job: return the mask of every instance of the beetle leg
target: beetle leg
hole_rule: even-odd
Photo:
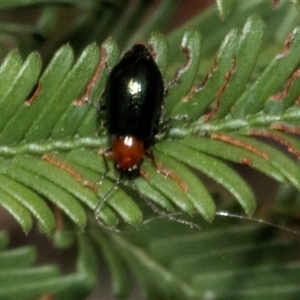
[[[110,189],[100,198],[98,203],[94,210],[94,217],[98,225],[99,225],[106,230],[108,230],[117,233],[128,233],[128,232],[115,228],[111,227],[107,225],[101,220],[100,216],[100,212],[102,208],[105,203],[109,198],[109,197],[114,190],[117,189],[123,177],[120,175],[119,179],[115,181]],[[108,164],[107,162],[106,155],[110,155],[111,151],[110,149],[105,149],[107,150],[99,150],[99,153],[102,154],[103,159],[105,167],[105,171],[99,181],[99,184],[101,184],[105,178],[107,173],[109,170]]]
[[[108,172],[109,172],[109,168],[108,164],[107,159],[108,158],[112,157],[113,153],[111,148],[106,148],[108,149],[100,149],[98,152],[98,154],[102,156],[103,161],[104,165],[105,168],[103,173],[101,177],[96,183],[101,185],[103,181],[106,177]]]
[[[118,180],[114,182],[111,188],[100,198],[98,203],[94,210],[94,217],[98,225],[107,230],[118,233],[126,233],[128,232],[119,229],[108,226],[101,220],[100,216],[100,212],[102,208],[105,203],[109,198],[110,194],[116,189],[117,189],[122,179],[122,176],[120,176]]]

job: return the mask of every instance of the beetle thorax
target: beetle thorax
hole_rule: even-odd
[[[115,163],[116,168],[122,171],[130,172],[139,169],[140,164],[145,152],[144,147],[144,143],[138,139],[130,135],[124,136],[112,137],[112,150],[113,156]]]

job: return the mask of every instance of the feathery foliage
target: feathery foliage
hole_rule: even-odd
[[[119,176],[110,161],[108,174],[100,185],[99,180],[105,171],[105,165],[98,151],[109,147],[105,127],[100,124],[105,114],[96,110],[109,70],[118,60],[121,52],[117,45],[125,46],[142,36],[152,48],[158,65],[165,79],[166,92],[164,114],[167,125],[157,136],[153,149],[155,160],[176,176],[165,177],[145,158],[141,167],[147,178],[141,177],[134,180],[134,185],[126,181],[112,191],[99,212],[99,217],[107,227],[117,228],[142,226],[150,211],[144,204],[144,196],[167,213],[182,213],[183,219],[205,225],[198,216],[211,223],[214,219],[218,208],[226,205],[217,203],[200,173],[213,180],[239,203],[249,217],[255,209],[257,201],[250,185],[231,163],[242,164],[259,171],[279,183],[289,184],[300,192],[300,143],[297,137],[300,133],[299,85],[300,43],[300,29],[294,17],[286,27],[282,14],[298,16],[296,10],[288,3],[282,3],[277,12],[271,10],[270,3],[243,3],[238,5],[227,1],[217,1],[221,16],[229,22],[216,19],[214,6],[189,22],[194,26],[179,28],[167,37],[157,32],[149,33],[154,29],[160,28],[165,21],[161,13],[132,34],[132,21],[142,6],[146,10],[147,5],[142,1],[134,5],[131,12],[124,16],[111,33],[115,40],[97,32],[114,19],[117,13],[113,5],[106,11],[102,1],[91,1],[83,5],[81,1],[60,1],[61,4],[71,3],[90,13],[93,8],[109,17],[96,24],[94,19],[85,18],[83,22],[68,33],[71,45],[65,44],[56,51],[47,66],[43,66],[41,57],[34,51],[24,59],[25,50],[14,50],[8,53],[0,68],[0,205],[10,213],[27,234],[32,228],[35,219],[43,233],[53,237],[56,227],[53,205],[62,211],[72,230],[87,230],[86,234],[77,236],[79,247],[78,262],[79,274],[60,277],[55,267],[31,268],[32,249],[25,249],[24,260],[29,262],[22,271],[36,274],[24,284],[32,298],[43,291],[60,296],[62,288],[64,297],[77,294],[76,285],[82,284],[83,294],[77,296],[81,300],[95,284],[94,253],[88,254],[91,238],[99,246],[111,269],[116,295],[123,296],[128,293],[128,280],[124,273],[128,266],[137,276],[148,299],[176,299],[202,297],[208,289],[220,298],[255,297],[256,293],[274,299],[273,283],[279,284],[279,278],[273,278],[274,273],[283,269],[289,274],[298,271],[299,265],[292,266],[284,260],[295,249],[288,243],[268,241],[260,246],[267,254],[274,253],[269,262],[278,263],[278,267],[258,266],[256,262],[250,262],[250,268],[245,272],[241,263],[244,255],[256,256],[253,244],[262,240],[251,240],[251,234],[260,235],[261,228],[240,228],[241,237],[249,231],[249,240],[237,245],[231,244],[238,229],[229,227],[231,245],[223,239],[225,248],[207,258],[205,251],[181,255],[178,245],[183,244],[183,251],[188,251],[188,237],[194,245],[200,245],[208,235],[183,228],[182,236],[173,222],[159,221],[149,226],[147,240],[137,231],[128,238],[105,232],[96,224],[93,213],[103,195],[110,191]],[[53,8],[44,6],[42,16],[32,30],[36,34],[36,28],[52,31]],[[162,255],[170,246],[171,240],[157,237],[158,225],[173,231],[176,251],[168,257]],[[281,284],[282,289],[291,296],[299,295],[295,277],[291,282],[289,276]],[[0,9],[37,4],[43,6],[46,1],[16,1],[1,3]],[[217,288],[213,284],[216,276],[203,266],[206,260],[221,270],[217,280],[224,283]],[[177,6],[176,1],[162,1],[157,10],[172,12]],[[225,255],[228,251],[233,268],[212,261]],[[240,287],[235,277],[253,276],[253,280]],[[13,271],[10,283],[21,273],[17,264],[6,267]],[[211,236],[211,247],[218,248],[220,230]],[[92,27],[94,31],[94,41],[103,42],[100,48],[94,43],[89,43],[93,37],[83,35]],[[8,288],[0,286],[0,294],[18,297]],[[36,277],[40,279],[36,290],[29,288]],[[179,45],[186,58],[184,63],[179,53]],[[273,147],[272,140],[287,150]],[[271,24],[276,24],[278,35],[274,34]],[[212,60],[212,52],[218,45],[219,49]],[[124,36],[119,33],[125,21]],[[277,248],[287,256],[275,254]],[[265,276],[267,283],[260,282],[261,276]],[[92,105],[80,102],[87,98]],[[74,43],[81,35],[81,43]],[[280,39],[285,32],[285,42]],[[119,4],[120,11],[126,8]],[[266,263],[263,255],[261,262]]]

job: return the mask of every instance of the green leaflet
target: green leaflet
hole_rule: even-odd
[[[81,109],[87,112],[81,124],[78,129],[78,134],[83,137],[89,136],[94,137],[96,133],[100,133],[103,129],[103,125],[100,125],[101,121],[99,111],[99,103],[104,104],[102,100],[103,92],[108,72],[117,62],[119,58],[119,50],[114,40],[110,38],[103,42],[100,49],[101,55],[100,60],[102,57],[102,51],[104,50],[107,55],[107,62],[102,68],[100,76],[95,82],[95,84],[91,91],[91,93],[87,103],[83,104]],[[76,112],[79,109],[75,107],[69,107],[70,111],[74,111],[71,113],[76,116]],[[71,123],[72,119],[66,120]],[[93,76],[98,72],[96,70]],[[67,114],[66,112],[66,118],[68,118]],[[85,91],[82,91],[83,94]],[[80,95],[81,98],[83,95]]]
[[[242,163],[245,161],[249,163],[251,167],[255,168],[260,171],[266,174],[276,180],[282,182],[284,181],[284,176],[265,159],[257,154],[246,149],[225,143],[224,142],[205,137],[194,137],[187,137],[183,139],[183,144],[184,144],[198,151],[218,157],[222,158],[238,163]],[[234,136],[233,134],[232,138],[236,138],[238,140],[240,136]]]
[[[98,200],[95,194],[92,190],[87,187],[84,187],[83,182],[79,182],[70,174],[64,170],[42,159],[29,156],[24,157],[22,156],[16,156],[13,160],[14,165],[24,169],[38,176],[40,176],[55,184],[74,196],[93,210],[97,206]]]
[[[146,180],[140,177],[140,178],[135,179],[134,183],[136,186],[139,192],[145,197],[146,197],[162,207],[168,211],[174,211],[174,206],[170,200],[156,189]]]
[[[117,187],[117,189],[112,190],[112,192],[107,199],[107,204],[115,210],[122,218],[125,222],[131,225],[136,226],[140,225],[143,221],[143,217],[142,212],[135,201],[121,189]],[[101,185],[100,184],[98,189],[99,201],[101,201],[104,195],[113,187],[113,183],[105,179]]]
[[[197,212],[201,214],[205,220],[211,222],[214,218],[216,208],[213,199],[204,185],[195,174],[194,174],[187,168],[182,164],[171,158],[160,153],[155,152],[155,157],[156,161],[162,163],[164,167],[173,172],[183,184],[185,184],[187,188],[187,191],[185,191],[186,196],[193,204]]]
[[[113,183],[109,179],[105,179],[100,185],[101,176],[105,171],[105,169],[102,157],[94,153],[82,153],[82,151],[73,151],[69,156],[70,161],[74,162],[84,167],[94,171],[98,174],[95,180],[95,184],[98,180],[97,195],[97,205],[106,193],[109,193],[105,203],[121,216],[126,222],[132,225],[136,226],[142,222],[142,215],[141,211],[135,201],[129,196],[120,189],[120,187],[112,191]],[[107,209],[107,205],[103,205],[100,211],[100,217],[104,220],[106,224],[105,217],[111,223],[116,223],[115,218],[111,214],[111,212],[105,212]],[[108,175],[110,177],[112,176],[113,180],[116,180],[116,174],[113,173],[114,169],[110,163],[110,171]]]
[[[99,202],[104,193],[103,186],[99,185],[99,181],[105,169],[103,163],[103,159],[99,155],[81,150],[75,150],[70,152],[64,162],[71,167],[78,171],[84,181],[88,181],[93,184],[98,185],[98,189],[99,193],[96,196],[97,200],[94,207],[92,209],[94,210],[96,206]],[[114,211],[106,205],[99,211],[100,218],[109,226],[114,227],[118,224],[119,220]]]
[[[0,132],[15,113],[16,110],[22,105],[24,100],[30,93],[36,83],[41,70],[41,61],[40,56],[36,53],[31,53],[27,58],[20,69],[11,82],[7,85],[5,94],[3,93],[0,103],[1,118],[0,121]]]
[[[175,106],[188,92],[191,88],[198,71],[200,61],[201,47],[201,38],[198,31],[192,29],[188,29],[185,33],[182,39],[181,50],[185,53],[187,57],[185,66],[176,70],[174,81],[169,83],[170,87],[169,88],[167,84],[167,97],[165,103],[165,112],[167,116],[173,116],[174,114],[173,110]]]
[[[211,259],[216,264],[214,268],[215,272],[227,271],[231,269],[229,265],[235,265],[235,267],[242,267],[246,268],[250,266],[255,266],[257,263],[257,255],[260,255],[260,261],[267,261],[270,263],[278,260],[278,254],[273,252],[278,250],[281,254],[283,259],[293,255],[295,248],[285,241],[269,243],[271,242],[262,243],[262,241],[258,246],[254,243],[250,243],[247,245],[241,244],[233,246],[227,245],[223,249],[217,248],[213,251],[203,253],[203,252],[192,255],[188,255],[183,258],[178,258],[172,266],[173,271],[177,274],[181,274],[182,277],[197,275],[202,279],[201,285],[198,286],[199,290],[203,291],[208,284],[205,281],[199,273],[201,272],[210,273],[211,267]],[[241,260],[238,253],[242,253],[248,258],[246,262]],[[230,290],[226,284],[226,280],[224,283],[226,289]],[[215,285],[211,280],[210,278],[210,284]],[[224,286],[219,290],[224,290]],[[194,270],[189,271],[190,267]],[[225,256],[227,259],[223,260]],[[182,271],[184,267],[185,272]],[[222,253],[223,257],[219,254]]]
[[[19,224],[25,233],[28,233],[31,229],[33,225],[33,221],[31,216],[28,210],[23,207],[18,201],[9,195],[4,192],[0,190],[1,206],[7,210],[14,218]]]
[[[188,96],[189,88],[185,94],[186,98],[183,102],[181,98],[177,99],[176,105],[173,111],[173,115],[180,115],[187,116],[190,121],[194,120],[200,117],[203,113],[215,99],[215,96],[217,92],[217,88],[223,84],[226,72],[230,70],[232,64],[233,54],[237,47],[238,41],[238,30],[231,30],[227,35],[224,40],[221,46],[217,57],[216,66],[213,67],[211,74],[208,74],[204,85],[201,84],[199,90],[196,87],[196,92],[191,91],[192,95]]]
[[[298,74],[300,73],[299,69],[297,69],[288,80],[284,89],[273,95],[266,100],[265,104],[264,109],[267,114],[278,115],[282,115],[288,108],[293,106],[297,99],[300,93],[300,78]]]
[[[240,37],[232,59],[234,59],[233,66],[232,75],[231,73],[230,84],[226,88],[223,94],[220,99],[220,106],[217,111],[215,116],[213,116],[213,119],[218,119],[223,117],[227,115],[231,107],[238,98],[243,92],[251,76],[259,54],[261,50],[263,37],[263,33],[264,25],[261,20],[258,16],[252,16],[246,22],[240,35]]]
[[[168,230],[168,221],[164,220],[150,226],[146,231],[136,232],[129,242],[121,236],[112,236],[113,244],[121,248],[120,254],[138,276],[143,292],[150,298],[157,298],[159,294],[165,297],[171,293],[172,299],[203,299],[207,293],[206,287],[210,286],[210,290],[216,291],[216,296],[222,300],[224,295],[233,298],[235,294],[251,294],[257,285],[260,294],[264,295],[264,287],[272,294],[270,287],[274,288],[274,298],[278,291],[277,287],[281,286],[286,293],[287,298],[291,299],[298,294],[297,281],[300,275],[295,273],[300,264],[294,260],[294,264],[286,262],[296,255],[296,243],[285,241],[279,239],[274,241],[274,228],[255,225],[230,225],[224,220],[218,226],[215,222],[204,230],[196,232],[186,228],[184,230],[178,225]],[[295,274],[296,278],[290,279],[288,274]],[[253,295],[248,299],[257,299],[257,294]],[[148,265],[151,265],[151,272],[148,273]],[[243,275],[243,283],[238,279]]]
[[[219,227],[197,232],[192,232],[188,235],[184,234],[176,234],[175,236],[165,237],[157,237],[152,239],[149,246],[151,253],[160,261],[165,264],[170,264],[174,258],[179,259],[183,257],[196,257],[197,254],[206,255],[213,249],[217,250],[223,248],[225,243],[231,247],[236,247],[250,243],[255,243],[258,237],[256,232],[260,231],[266,240],[272,238],[273,233],[273,229],[269,227],[263,228],[259,228],[256,223],[251,225],[243,226],[235,225],[220,229]],[[168,253],[160,250],[169,248]],[[201,249],[199,249],[199,245],[201,245]]]
[[[76,84],[81,88],[76,90],[77,96],[73,91],[68,98],[68,103],[71,99],[72,102],[62,111],[63,113],[57,121],[53,129],[51,134],[52,138],[57,139],[63,139],[67,137],[72,137],[76,134],[77,130],[81,126],[89,111],[95,112],[95,108],[85,103],[81,105],[77,106],[73,103],[80,97],[80,92],[85,90],[85,85],[89,83],[88,79],[90,79],[94,74],[95,68],[99,62],[99,57],[97,57],[96,53],[90,53],[87,51],[86,55],[90,60],[88,63],[85,61],[82,62],[83,65],[80,70],[74,71],[79,75],[75,78],[69,79],[73,81],[66,84]],[[70,90],[66,85],[61,93],[65,93]],[[103,81],[103,76],[99,79]],[[99,52],[100,55],[100,50],[95,47]],[[95,117],[95,114],[92,115]],[[91,101],[91,99],[88,100]]]
[[[6,58],[1,65],[0,70],[0,95],[4,95],[8,92],[8,88],[14,80],[16,75],[20,70],[23,62],[21,57],[18,51],[17,50],[13,50],[8,54]],[[1,97],[0,102],[2,102],[2,98]]]
[[[131,288],[131,284],[130,279],[128,275],[128,267],[125,263],[120,254],[117,250],[112,244],[110,240],[104,235],[96,233],[98,234],[93,234],[96,243],[103,255],[109,267],[111,275],[112,283],[112,288],[114,295],[120,298],[125,298],[130,292]]]
[[[130,263],[130,265],[133,270],[138,276],[140,282],[148,299],[156,299],[163,296],[163,298],[170,296],[171,293],[171,299],[181,299],[188,298],[195,295],[190,286],[179,278],[162,265],[146,251],[141,248],[130,243],[121,236],[112,236],[112,239],[115,245],[120,249],[120,253],[123,258]],[[151,271],[147,266],[151,265]]]
[[[9,195],[16,200],[26,208],[36,218],[40,225],[43,231],[49,236],[53,233],[56,227],[54,217],[51,210],[44,200],[36,194],[27,188],[11,179],[5,176],[0,175],[0,182],[1,190]],[[18,220],[21,222],[22,219],[26,220],[26,215],[25,211]],[[1,204],[5,206],[4,201],[1,197]],[[12,204],[10,209],[14,209]]]
[[[26,134],[25,139],[29,142],[48,138],[59,119],[68,107],[74,105],[73,103],[84,89],[92,75],[99,57],[99,49],[94,45],[90,45],[82,54],[75,65],[62,82],[59,89],[55,90],[52,90],[53,96],[52,101],[47,102],[43,107],[39,114],[38,118],[34,122]],[[56,134],[52,137],[58,139],[58,138],[69,137],[68,131],[66,129],[66,136],[62,127],[60,127],[55,130]],[[82,108],[78,107],[78,112],[81,112]]]
[[[164,176],[163,174],[158,173],[156,168],[149,162],[145,160],[142,166],[142,170],[146,173],[148,177],[147,181],[154,187],[158,190],[165,196],[174,204],[182,210],[187,213],[191,215],[194,213],[194,206],[190,200],[180,186],[172,178]]]
[[[240,34],[237,30],[233,30],[227,35],[220,48],[216,62],[209,74],[207,75],[206,82],[197,87],[191,91],[191,95],[186,94],[186,99],[177,103],[176,114],[182,115],[186,115],[191,119],[198,117],[207,109],[209,104],[217,98],[218,89],[225,89],[222,95],[216,104],[216,113],[212,118],[221,118],[228,114],[229,110],[238,97],[242,94],[255,66],[259,52],[261,48],[263,32],[263,23],[259,17],[255,16],[249,18]],[[226,84],[226,77],[230,75],[230,83]]]
[[[293,160],[283,153],[275,148],[265,143],[249,137],[242,137],[241,135],[240,139],[243,141],[250,143],[263,151],[268,154],[269,158],[269,163],[273,166],[286,177],[289,181],[291,183],[299,190],[300,190],[300,169],[298,165]]]
[[[22,140],[32,124],[38,117],[44,106],[53,101],[56,95],[56,92],[59,88],[63,80],[70,70],[74,59],[74,55],[72,50],[68,44],[59,49],[56,53],[41,77],[39,81],[42,89],[30,106],[21,105],[8,122],[0,134],[0,144],[5,145],[18,142]],[[43,126],[47,127],[46,122]]]
[[[236,198],[242,206],[245,211],[248,215],[252,214],[254,210],[256,205],[254,196],[251,190],[241,177],[235,172],[226,165],[220,161],[205,154],[196,151],[189,148],[178,142],[167,141],[156,145],[157,149],[161,151],[165,154],[169,155],[191,166],[191,167],[199,170],[218,182],[231,192]]]
[[[291,73],[300,62],[299,54],[300,48],[300,27],[295,28],[288,40],[286,45],[282,52],[277,54],[277,55],[252,86],[238,100],[232,110],[232,114],[235,118],[248,116],[248,115],[256,113],[262,109],[266,100],[267,100],[269,96],[276,92],[278,88],[283,84]]]
[[[45,196],[51,201],[65,212],[73,221],[76,224],[81,228],[83,228],[86,226],[87,220],[86,214],[82,207],[75,198],[56,185],[38,176],[31,172],[18,167],[11,162],[2,160],[1,162],[0,171],[1,174],[6,175],[15,180],[19,182],[37,192]],[[22,157],[22,159],[26,160],[26,157]]]
[[[26,247],[22,247],[8,251],[8,250],[1,251],[0,261],[1,263],[2,270],[6,270],[10,268],[16,268],[20,269],[25,268],[31,265],[36,259],[36,251],[33,247],[29,246],[24,246]]]
[[[298,297],[300,289],[296,286],[299,279],[298,269],[300,264],[287,263],[280,266],[269,266],[271,265],[249,267],[245,270],[239,269],[235,271],[220,271],[218,277],[222,282],[215,291],[219,294],[218,299],[227,299],[238,295],[238,297],[246,297],[249,299],[255,299],[258,294],[265,299],[281,299],[279,298],[291,299]],[[203,287],[212,286],[217,277],[210,273],[205,277],[202,275],[195,277],[193,284],[203,291]],[[235,278],[239,278],[243,283],[243,289],[237,292],[236,289],[228,289],[229,284],[235,281]],[[289,273],[289,279],[282,275],[282,271]],[[274,282],[278,282],[278,285],[274,286]],[[270,252],[273,249],[269,248]]]
[[[228,1],[220,0],[216,0],[217,5],[220,15],[223,19],[229,14],[231,10],[233,5],[234,5],[234,1]]]
[[[155,60],[163,76],[165,75],[167,67],[168,59],[167,61],[168,55],[169,46],[166,39],[163,35],[156,32],[152,33],[150,38],[147,43],[153,47],[155,52],[154,54]]]
[[[55,295],[56,299],[83,299],[87,297],[95,286],[97,277],[96,275],[97,271],[96,254],[90,241],[84,234],[78,234],[77,239],[79,247],[76,270],[73,273],[62,276],[59,273],[58,267],[53,265],[46,265],[37,267],[31,266],[38,256],[34,247],[25,247],[13,250],[0,251],[0,261],[1,265],[0,276],[0,295],[1,299],[35,299],[41,297],[46,292]],[[18,287],[16,290],[16,282],[18,282]]]

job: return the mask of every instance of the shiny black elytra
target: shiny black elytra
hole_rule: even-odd
[[[147,149],[152,145],[154,135],[157,129],[163,103],[164,92],[164,88],[162,76],[152,56],[147,49],[145,45],[138,44],[133,46],[130,50],[126,52],[120,61],[111,71],[107,80],[104,95],[106,103],[106,118],[107,128],[111,142],[110,155],[114,161],[116,169],[125,174],[130,176],[139,172],[139,167]]]

